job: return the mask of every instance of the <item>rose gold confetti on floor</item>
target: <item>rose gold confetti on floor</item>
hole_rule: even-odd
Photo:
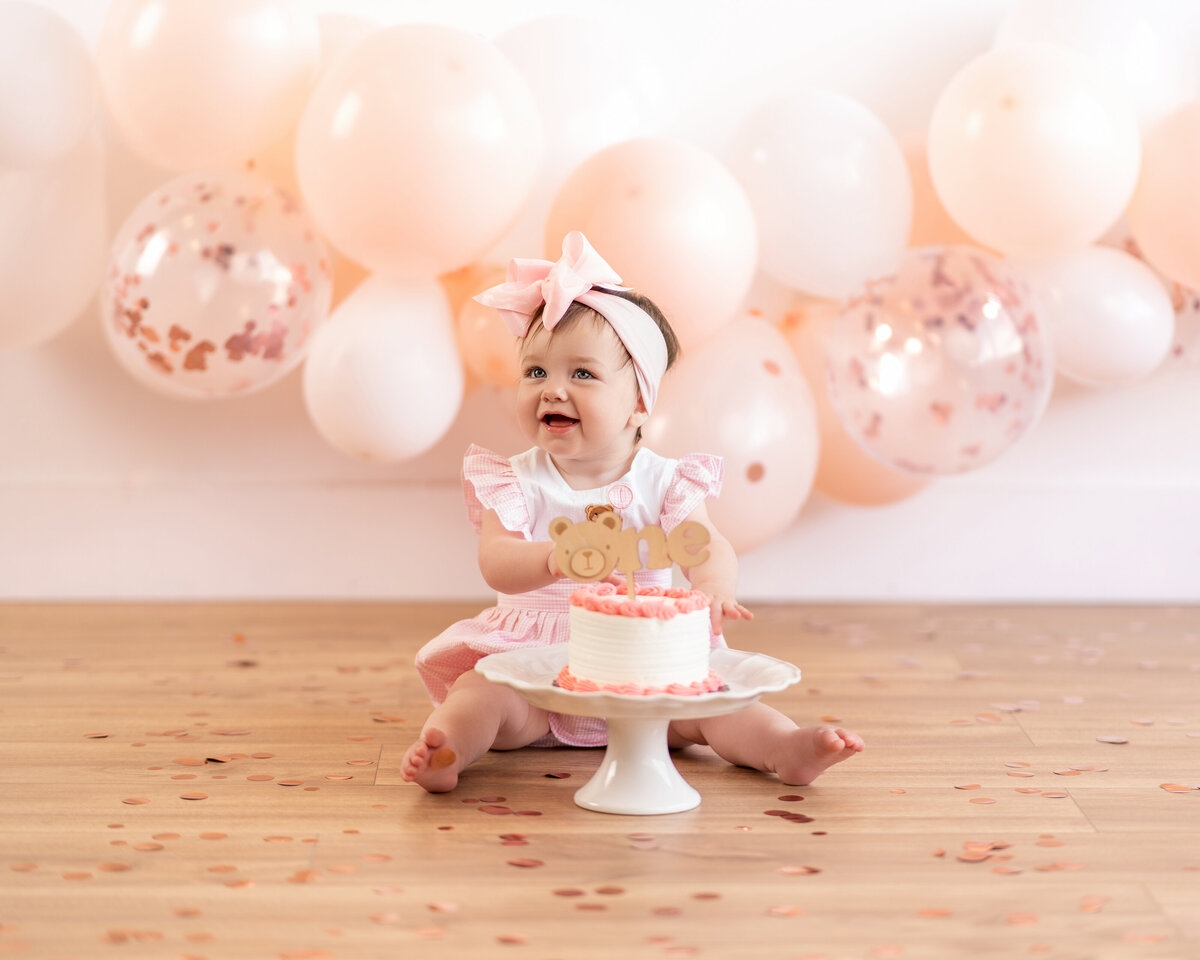
[[[195,801],[207,799],[209,795],[205,793],[189,793],[187,794],[180,795],[180,799]]]
[[[508,865],[521,868],[534,868],[544,866],[544,862],[536,859],[528,859],[523,858],[519,859],[514,859],[506,861]]]
[[[973,804],[991,804],[997,802],[994,798],[984,797],[974,797],[969,799],[969,802]]]
[[[150,803],[150,799],[143,797],[136,797],[134,798],[127,798],[121,801],[122,803],[130,805],[141,805]]]

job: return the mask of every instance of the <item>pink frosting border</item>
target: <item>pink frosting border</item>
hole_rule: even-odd
[[[704,680],[686,684],[674,684],[658,687],[639,686],[631,683],[617,684],[600,684],[593,681],[580,679],[571,674],[568,667],[563,667],[553,683],[561,689],[580,693],[602,692],[636,696],[646,696],[664,694],[680,696],[696,696],[725,689],[726,685],[722,678],[711,669]]]
[[[684,614],[706,609],[711,605],[708,596],[700,591],[675,588],[643,587],[636,590],[639,601],[630,601],[626,591],[611,583],[587,584],[573,592],[569,599],[571,605],[606,615],[669,620],[679,614]]]

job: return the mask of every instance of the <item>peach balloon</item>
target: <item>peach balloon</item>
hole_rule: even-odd
[[[1030,44],[988,52],[970,62],[952,78],[937,101],[929,126],[928,155],[933,185],[951,217],[977,242],[1007,254],[1037,256],[1079,249],[1098,240],[1123,211],[1136,183],[1141,151],[1137,122],[1131,106],[1081,53],[1051,44]]]
[[[479,281],[482,285],[469,291],[456,311],[456,337],[460,354],[469,371],[482,380],[497,386],[513,387],[520,378],[518,342],[500,319],[495,309],[478,303],[472,299],[473,294],[506,281],[506,269],[497,267],[489,271],[483,271]]]
[[[237,166],[285,134],[300,114],[318,65],[319,39],[316,16],[304,0],[112,0],[102,27],[96,56],[101,85],[111,113],[132,148],[156,164],[174,170]]]
[[[731,322],[753,279],[757,261],[757,234],[753,213],[744,190],[731,173],[707,152],[687,142],[665,139],[638,139],[616,144],[596,153],[571,173],[552,203],[545,231],[546,257],[557,260],[564,235],[579,229],[628,284],[651,298],[663,309],[686,351]]]
[[[820,297],[843,297],[855,292],[867,279],[893,272],[905,247],[912,221],[912,190],[901,149],[888,129],[868,108],[841,93],[808,88],[779,96],[752,113],[738,132],[730,164],[749,197],[758,226],[760,270],[789,286]]]
[[[494,45],[475,35],[441,26],[422,24],[385,27],[372,33],[353,46],[353,54],[337,58],[316,87],[302,117],[296,137],[296,172],[306,203],[334,246],[372,272],[405,277],[430,277],[460,268],[484,255],[515,220],[534,183],[542,156],[542,134],[536,107],[523,78]]]
[[[95,117],[97,101],[96,85],[91,54],[82,37],[66,19],[35,4],[11,0],[0,0],[0,168],[22,168],[46,165],[64,157],[80,143]]]
[[[1175,332],[1175,313],[1171,297],[1154,271],[1133,256],[1108,247],[1098,246],[1055,257],[1009,262],[1031,286],[1039,304],[1039,311],[1053,335],[1056,370],[1070,379],[1085,385],[1114,387],[1128,385],[1146,378],[1166,360]]]
[[[694,451],[722,456],[726,464],[721,496],[707,507],[715,525],[741,553],[765,542],[789,527],[810,494],[818,456],[818,434],[812,394],[784,337],[770,324],[758,318],[740,317],[678,362],[666,375],[656,408],[643,430],[644,444],[662,455],[678,457]]]
[[[331,316],[329,321],[315,336],[304,370],[303,387],[306,406],[316,429],[327,442],[349,456],[385,462],[405,461],[429,451],[452,426],[462,404],[463,372],[455,348],[448,300],[437,280],[407,280],[374,275],[363,282]]]
[[[896,275],[869,285],[865,293],[846,304],[834,324],[828,343],[827,375],[831,401],[846,430],[866,451],[888,466],[918,474],[935,475],[965,472],[994,460],[1030,430],[1042,414],[1053,386],[1052,342],[1035,310],[1036,302],[1027,284],[1005,261],[970,247],[916,249],[907,255]]]
[[[779,326],[794,351],[813,394],[818,425],[820,453],[813,485],[815,490],[838,501],[859,506],[872,506],[893,503],[908,498],[928,486],[928,478],[890,468],[865,452],[846,431],[832,405],[826,378],[827,347],[832,328],[841,308],[836,301],[811,301],[796,306],[784,315]]]
[[[968,235],[948,214],[934,187],[929,170],[927,153],[923,147],[911,147],[906,150],[905,155],[913,190],[913,220],[908,242],[909,247],[952,245],[968,245],[973,242]]]
[[[302,361],[311,332],[325,320],[330,301],[331,283],[326,248],[295,198],[260,176],[227,171],[210,175],[190,174],[175,178],[146,197],[130,214],[115,236],[101,298],[102,326],[117,359],[136,380],[165,395],[193,399],[223,397],[255,391],[275,382]]]
[[[0,348],[25,347],[49,340],[74,322],[92,301],[103,276],[108,237],[103,148],[97,136],[89,133],[67,156],[45,166],[10,170],[0,169]]]
[[[1127,211],[1130,229],[1146,261],[1173,280],[1191,288],[1200,288],[1200,232],[1195,228],[1200,219],[1200,179],[1196,176],[1200,165],[1200,100],[1191,103],[1174,113],[1146,135],[1141,175]]]

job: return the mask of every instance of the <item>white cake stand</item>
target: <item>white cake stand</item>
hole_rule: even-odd
[[[759,653],[720,648],[712,650],[710,665],[727,683],[729,690],[695,696],[633,696],[599,692],[588,693],[563,690],[552,683],[567,661],[567,644],[517,649],[483,657],[474,668],[489,680],[512,687],[534,705],[558,713],[607,718],[608,742],[603,761],[592,779],[574,795],[576,804],[593,811],[629,815],[652,815],[682,812],[700,804],[700,794],[686,782],[675,767],[667,745],[667,729],[671,720],[704,718],[732,713],[747,707],[765,693],[780,691],[800,680],[802,674],[797,666]]]

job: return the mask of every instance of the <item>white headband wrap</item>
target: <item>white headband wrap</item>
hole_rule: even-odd
[[[538,308],[543,307],[542,322],[546,330],[553,330],[574,300],[583,303],[605,318],[631,357],[640,393],[647,413],[653,409],[667,364],[667,347],[661,329],[647,313],[631,301],[604,291],[603,287],[623,290],[620,277],[595,251],[581,232],[572,230],[563,240],[563,256],[556,262],[513,258],[507,267],[507,281],[473,297],[480,303],[497,309],[509,330],[516,336],[525,336]]]

